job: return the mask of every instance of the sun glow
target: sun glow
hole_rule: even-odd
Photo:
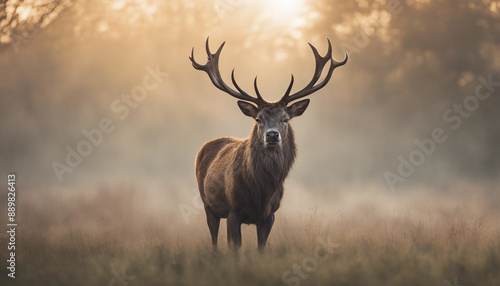
[[[262,1],[261,4],[263,8],[263,16],[270,18],[276,21],[292,20],[296,17],[306,9],[305,1],[303,0],[292,1],[284,0],[271,0],[267,1]]]
[[[276,14],[281,14],[288,15],[293,14],[301,10],[301,9],[303,5],[303,1],[299,1],[279,0],[272,0],[268,2],[271,10],[272,9],[274,10],[278,13]]]

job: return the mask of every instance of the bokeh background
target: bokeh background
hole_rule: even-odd
[[[8,0],[0,4],[0,59],[1,173],[17,172],[19,186],[25,190],[44,191],[83,192],[104,186],[124,183],[169,194],[174,202],[188,201],[196,187],[193,168],[197,151],[205,141],[222,136],[247,137],[254,122],[240,113],[235,99],[214,88],[205,73],[193,69],[188,57],[194,46],[196,59],[203,64],[205,60],[204,42],[209,35],[212,50],[227,41],[220,60],[222,77],[230,84],[230,71],[235,66],[237,80],[244,89],[252,92],[253,77],[258,76],[261,93],[268,100],[278,100],[288,86],[291,72],[296,76],[295,90],[309,83],[314,67],[313,55],[307,43],[315,45],[322,54],[326,52],[326,38],[331,38],[335,57],[340,60],[346,51],[351,55],[348,64],[336,70],[329,85],[311,96],[312,103],[306,113],[293,121],[300,154],[287,183],[298,194],[319,198],[344,192],[392,193],[383,175],[387,170],[396,174],[400,155],[406,158],[417,148],[414,141],[429,138],[433,128],[443,128],[450,137],[407,178],[395,187],[398,192],[426,189],[432,192],[458,192],[456,186],[477,185],[493,192],[500,174],[500,95],[497,89],[455,131],[443,119],[444,112],[473,94],[479,83],[478,77],[500,79],[500,1],[477,1],[427,0],[399,1],[323,1],[151,0],[88,0],[34,1]],[[74,149],[84,137],[81,130],[97,129],[102,118],[111,118],[116,128],[70,173],[64,173],[62,183],[53,170],[53,162],[65,163],[66,145]],[[111,108],[112,103],[141,83],[149,65],[169,74],[123,121]]]

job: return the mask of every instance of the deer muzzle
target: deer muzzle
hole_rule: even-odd
[[[272,144],[279,143],[281,140],[280,132],[274,129],[268,129],[270,130],[266,131],[265,138],[265,142],[269,144],[269,143]]]

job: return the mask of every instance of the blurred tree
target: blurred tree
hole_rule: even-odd
[[[53,20],[54,20],[61,11],[70,4],[69,0],[21,0],[2,0],[0,4],[0,51],[5,50],[10,44],[16,53],[20,45],[28,41]]]

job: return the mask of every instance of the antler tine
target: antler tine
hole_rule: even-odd
[[[254,80],[254,88],[258,99],[264,102],[265,102],[265,101],[260,94],[260,93],[257,86],[257,75]]]
[[[328,50],[325,56],[321,56],[318,51],[313,45],[309,43],[315,57],[316,65],[313,77],[309,83],[309,84],[299,91],[291,95],[290,94],[291,89],[293,84],[293,75],[289,86],[284,96],[281,98],[280,103],[287,105],[289,103],[293,101],[301,98],[313,93],[322,88],[327,84],[331,77],[334,69],[345,64],[348,60],[348,56],[347,52],[343,61],[339,62],[332,58],[332,48],[330,40],[327,37],[328,43]],[[330,61],[330,67],[327,74],[324,79],[320,83],[316,85],[317,82],[320,78],[322,73],[325,66]]]
[[[209,46],[209,39],[207,36],[206,45],[206,50],[208,59],[205,65],[200,64],[194,60],[194,46],[189,58],[192,62],[194,69],[205,71],[208,75],[213,84],[219,89],[223,91],[232,96],[241,100],[253,102],[259,106],[265,103],[265,102],[256,89],[257,97],[254,97],[249,94],[241,89],[236,82],[234,78],[234,68],[231,75],[232,81],[234,85],[238,91],[236,91],[227,85],[223,80],[220,74],[219,67],[219,56],[226,42],[223,42],[216,52],[215,54],[211,54]]]
[[[292,88],[294,81],[294,77],[292,73],[291,75],[291,80],[289,85],[285,93],[284,98],[288,97]]]

